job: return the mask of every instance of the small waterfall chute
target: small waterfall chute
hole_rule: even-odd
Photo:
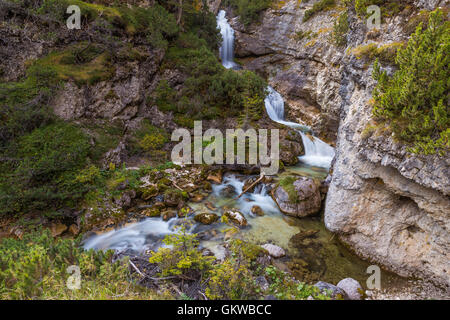
[[[286,121],[284,121],[284,100],[278,92],[269,86],[267,91],[269,92],[265,100],[265,105],[268,116],[274,121],[288,126],[298,131],[301,135],[303,142],[305,155],[298,158],[300,161],[308,165],[320,167],[329,168],[334,157],[335,153],[333,148],[315,136],[312,140],[303,132],[310,131],[309,127],[297,123]]]
[[[221,46],[219,50],[220,52],[220,56],[222,64],[225,68],[229,69],[237,67],[237,65],[234,61],[234,31],[228,22],[226,18],[226,12],[222,9],[217,16],[217,23],[221,34],[223,39]]]

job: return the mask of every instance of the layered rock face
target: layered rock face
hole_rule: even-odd
[[[421,9],[432,10],[438,6],[448,5],[448,1],[439,1],[410,1],[410,6],[396,16],[382,21],[381,30],[374,32],[367,29],[365,21],[358,20],[353,11],[349,12],[350,29],[347,35],[347,48],[336,48],[330,38],[333,22],[343,9],[338,7],[317,14],[305,23],[301,21],[305,11],[317,1],[300,4],[296,1],[288,1],[280,8],[267,10],[261,17],[260,23],[247,27],[241,25],[237,17],[231,20],[236,31],[237,54],[245,68],[254,70],[268,77],[269,83],[283,95],[287,102],[287,117],[311,125],[316,134],[329,141],[336,139],[336,154],[332,179],[326,201],[325,212],[325,225],[360,255],[381,266],[404,276],[416,276],[429,279],[448,288],[450,284],[450,199],[450,156],[419,156],[408,153],[405,146],[394,141],[387,128],[372,128],[370,99],[375,84],[371,76],[373,60],[355,58],[351,49],[374,42],[379,46],[407,41],[409,35],[404,28]],[[393,67],[385,63],[385,67],[392,73]],[[305,33],[313,36],[299,37]]]

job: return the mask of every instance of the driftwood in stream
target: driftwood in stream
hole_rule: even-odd
[[[234,199],[238,199],[249,190],[251,189],[259,183],[265,176],[265,175],[261,173],[260,177],[253,183],[248,187],[242,191],[242,193],[236,198]]]

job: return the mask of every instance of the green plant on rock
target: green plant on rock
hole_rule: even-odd
[[[268,9],[273,2],[273,0],[226,0],[224,5],[228,6],[232,6],[240,17],[240,21],[245,25],[247,25],[253,22],[257,21],[260,13],[264,10]]]
[[[450,71],[448,67],[450,60],[448,53],[450,49],[450,27],[449,22],[444,20],[442,11],[438,9],[430,14],[428,29],[423,31],[420,24],[409,40],[406,48],[398,50],[396,62],[400,68],[390,78],[385,71],[381,71],[378,61],[374,64],[373,78],[379,82],[373,92],[374,104],[373,113],[377,120],[388,122],[397,139],[411,144],[410,151],[416,153],[431,154],[438,153],[442,155],[448,150],[450,133],[448,111],[448,99]]]
[[[163,241],[165,245],[171,246],[171,248],[161,248],[156,252],[152,252],[152,256],[149,258],[149,262],[157,264],[161,272],[161,277],[172,276],[177,276],[182,279],[193,279],[201,275],[203,275],[211,269],[214,258],[202,255],[198,248],[199,242],[196,238],[196,234],[189,234],[184,226],[180,226],[177,233],[171,234],[166,236]]]
[[[302,300],[311,297],[317,300],[328,300],[331,298],[329,296],[320,292],[319,288],[303,283],[299,282],[294,279],[289,275],[273,266],[269,266],[265,268],[265,274],[269,279],[271,283],[269,287],[268,294],[274,295],[277,299]]]
[[[347,34],[349,30],[348,16],[348,12],[349,11],[345,10],[334,23],[333,29],[332,38],[334,42],[337,46],[346,46],[347,42]]]
[[[335,0],[321,0],[317,2],[316,2],[311,9],[306,10],[304,14],[303,21],[304,22],[308,21],[311,18],[317,13],[323,11],[327,10],[335,6]]]
[[[116,299],[120,297],[124,299],[142,299],[156,297],[152,292],[143,288],[136,286],[129,271],[127,259],[113,261],[113,251],[85,251],[79,247],[79,242],[68,239],[54,239],[48,230],[25,234],[22,240],[6,238],[0,242],[0,299]],[[76,290],[69,289],[67,285],[69,277],[74,274],[67,271],[68,266],[80,267],[80,288]]]
[[[279,181],[279,185],[287,192],[289,199],[289,201],[293,203],[297,203],[299,200],[298,194],[294,187],[293,183],[297,180],[297,178],[293,176],[286,176]]]

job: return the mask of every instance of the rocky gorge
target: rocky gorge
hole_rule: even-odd
[[[425,2],[421,1],[405,1],[409,6],[397,15],[385,19],[375,34],[353,12],[349,13],[349,29],[346,48],[335,47],[330,41],[333,19],[343,8],[339,6],[318,14],[303,23],[304,11],[312,7],[310,2],[287,1],[282,6],[265,11],[259,23],[244,27],[237,16],[231,20],[236,32],[236,54],[244,67],[267,76],[269,81],[287,100],[289,118],[309,124],[323,139],[336,142],[336,153],[332,178],[326,200],[324,217],[326,226],[359,254],[401,275],[428,278],[448,288],[449,282],[449,266],[448,262],[449,242],[449,156],[418,156],[407,152],[406,147],[382,132],[383,128],[370,127],[372,123],[370,100],[374,85],[371,66],[367,64],[368,57],[359,57],[355,50],[373,42],[380,47],[405,41],[409,35],[405,26],[415,18],[420,10],[430,10],[447,5],[446,1]],[[312,36],[299,39],[296,35],[306,33]]]
[[[5,140],[0,185],[0,200],[5,203],[0,222],[0,242],[4,237],[4,259],[10,259],[9,237],[21,241],[40,226],[48,229],[54,241],[75,239],[78,249],[111,267],[126,261],[126,269],[153,298],[234,299],[320,299],[447,298],[450,289],[449,240],[449,152],[427,155],[414,153],[373,116],[374,58],[379,58],[390,75],[398,68],[392,58],[411,36],[412,30],[439,6],[447,14],[448,1],[402,0],[391,14],[384,12],[380,29],[369,29],[354,3],[346,1],[273,1],[247,20],[234,1],[207,1],[208,7],[185,1],[186,11],[160,1],[143,1],[122,6],[100,1],[80,2],[85,19],[81,30],[60,29],[57,15],[42,2],[18,4],[1,0],[0,44],[4,44],[0,49],[0,101],[5,109],[0,115],[6,120],[0,136]],[[202,120],[203,130],[248,127],[280,130],[280,174],[273,176],[261,176],[258,165],[177,165],[169,162],[174,143],[169,136],[175,128],[186,127],[193,136],[193,120]],[[367,267],[372,264],[382,267],[383,290],[366,290]],[[35,115],[37,125],[25,117],[23,128],[14,123],[23,119],[10,111],[10,107]],[[346,31],[337,33],[340,17],[345,15]],[[51,116],[29,111],[49,106]],[[97,257],[110,248],[115,252],[108,260]],[[34,139],[56,141],[53,145],[41,147]],[[0,290],[1,297],[12,297],[13,289]],[[36,158],[38,153],[49,155],[51,160]],[[224,24],[232,35],[223,34]],[[51,151],[66,146],[59,154]],[[327,2],[326,9],[314,9]],[[55,71],[49,78],[44,71]],[[90,266],[89,273],[99,277]]]

